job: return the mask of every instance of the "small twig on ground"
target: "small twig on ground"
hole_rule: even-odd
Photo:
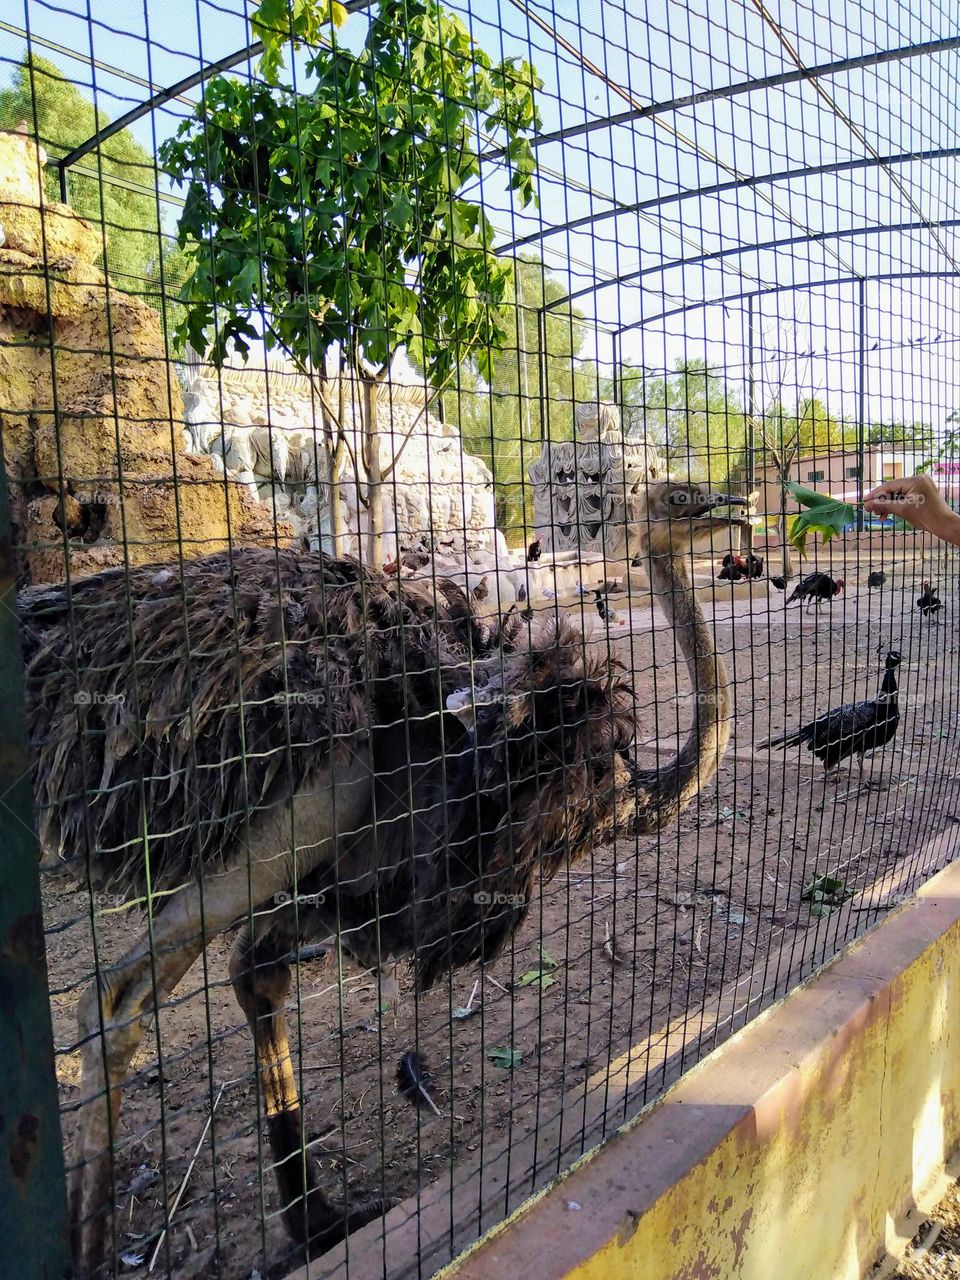
[[[506,995],[510,995],[509,990],[489,974],[485,974],[484,978],[489,981]]]
[[[191,1159],[167,1216],[167,1224],[161,1232],[153,1255],[148,1268],[148,1274],[153,1272],[155,1266],[168,1231],[181,1200],[194,1167],[212,1122],[213,1116],[222,1097],[226,1086],[222,1085],[205,1124]]]
[[[625,963],[625,959],[620,950],[617,942],[610,929],[609,922],[604,921],[605,939],[603,946],[603,950],[613,965]]]

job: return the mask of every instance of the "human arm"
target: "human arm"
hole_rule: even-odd
[[[897,517],[950,543],[960,546],[960,516],[951,509],[931,477],[925,474],[899,479],[887,480],[867,494],[864,500],[865,510],[882,518]]]

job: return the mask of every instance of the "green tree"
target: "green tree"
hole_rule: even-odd
[[[921,421],[915,421],[908,423],[895,421],[888,424],[874,424],[869,426],[865,436],[867,444],[900,444],[905,446],[905,451],[914,451],[930,456],[936,448],[936,434],[931,423]]]
[[[119,289],[143,295],[146,300],[158,306],[162,256],[164,293],[169,298],[175,297],[184,276],[183,258],[171,235],[162,232],[154,193],[156,166],[152,156],[124,129],[83,160],[83,167],[99,172],[105,180],[71,171],[69,178],[69,203],[78,213],[104,228],[104,267],[112,283]],[[14,70],[11,83],[0,91],[0,129],[13,129],[24,123],[31,134],[36,132],[49,157],[61,157],[110,123],[52,62],[27,54]],[[43,176],[49,199],[59,199],[60,190],[57,171],[50,165]]]
[[[619,370],[617,380],[623,425],[626,432],[642,434],[664,452],[670,470],[721,485],[729,478],[743,452],[746,433],[746,421],[736,393],[727,383],[722,373],[702,360],[677,360],[673,373],[661,374],[625,363]],[[604,384],[604,394],[612,396],[614,383],[612,379]]]
[[[526,257],[515,260],[513,276],[505,301],[503,343],[486,380],[481,374],[474,353],[461,362],[443,398],[443,416],[459,426],[466,450],[486,460],[494,476],[498,527],[522,541],[532,520],[532,495],[526,473],[531,462],[540,454],[542,439],[572,439],[575,402],[598,397],[596,366],[580,359],[588,331],[579,312],[560,307],[544,312],[543,329],[539,318],[540,307],[563,298],[568,288],[536,258]]]
[[[185,286],[186,315],[180,334],[219,363],[232,348],[244,355],[261,334],[254,317],[261,316],[267,348],[280,347],[318,382],[333,513],[340,512],[335,490],[346,464],[347,438],[328,393],[325,371],[331,359],[357,376],[362,390],[363,450],[354,462],[364,473],[371,534],[370,557],[377,564],[382,554],[382,486],[391,469],[381,467],[377,426],[378,391],[398,350],[405,347],[440,391],[469,356],[485,381],[492,377],[492,356],[506,343],[512,265],[493,256],[493,230],[480,205],[464,194],[480,178],[479,131],[502,141],[511,187],[524,206],[534,199],[535,158],[527,137],[540,123],[533,93],[541,85],[530,65],[513,58],[495,64],[474,42],[463,24],[434,0],[380,0],[359,54],[340,47],[332,29],[330,46],[311,49],[305,65],[310,91],[298,94],[288,86],[215,77],[207,83],[203,103],[160,152],[169,174],[188,187],[179,240],[190,255],[192,272]]]

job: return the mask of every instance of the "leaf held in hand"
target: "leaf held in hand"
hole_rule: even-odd
[[[788,528],[788,539],[801,555],[805,554],[807,534],[820,532],[824,545],[834,536],[843,532],[844,528],[856,520],[856,510],[853,504],[813,491],[793,482],[787,482],[785,487],[795,500],[807,509],[792,518]]]

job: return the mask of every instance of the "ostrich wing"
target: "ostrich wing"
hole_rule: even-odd
[[[22,599],[29,725],[41,830],[45,850],[75,864],[96,885],[143,893],[147,859],[154,889],[178,883],[243,837],[252,815],[315,788],[318,771],[366,750],[371,724],[437,713],[448,692],[463,684],[468,663],[460,625],[427,589],[370,574],[353,561],[250,548],[186,563],[181,573],[157,566],[103,573],[74,583],[69,598],[64,591],[26,593]]]

